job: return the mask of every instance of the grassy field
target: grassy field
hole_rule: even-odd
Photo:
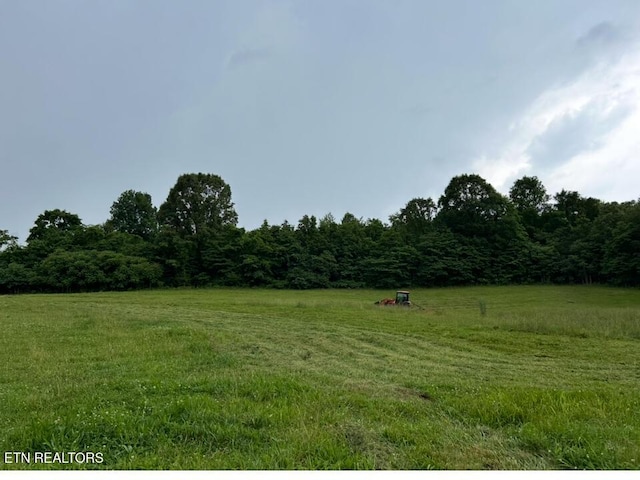
[[[100,465],[6,463],[0,456],[0,469],[30,468],[189,469],[640,469],[640,291],[594,287],[555,287],[547,286],[413,290],[412,297],[423,308],[376,307],[373,302],[394,292],[358,290],[284,291],[236,289],[180,290],[64,295],[0,296],[0,452],[101,452],[105,461]]]

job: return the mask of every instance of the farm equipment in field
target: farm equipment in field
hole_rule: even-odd
[[[379,301],[375,302],[375,304],[383,306],[404,306],[409,307],[412,305],[409,299],[409,291],[397,291],[395,299],[390,298],[386,298]]]

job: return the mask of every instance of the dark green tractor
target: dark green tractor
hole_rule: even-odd
[[[395,304],[397,305],[404,306],[411,306],[411,303],[409,299],[409,292],[407,291],[397,291],[396,294]]]

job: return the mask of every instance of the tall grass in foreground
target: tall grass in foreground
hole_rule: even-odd
[[[372,303],[389,292],[364,291],[315,291],[301,292],[233,289],[0,297],[0,360],[0,451],[102,451],[106,462],[98,466],[0,464],[0,468],[217,469],[638,469],[640,465],[640,350],[639,345],[640,291],[589,287],[496,287],[486,288],[419,290],[411,293],[422,309],[379,308]]]
[[[556,334],[581,337],[619,338],[640,339],[640,316],[637,309],[629,308],[612,308],[604,309],[578,308],[565,312],[559,312],[549,308],[544,308],[536,312],[528,315],[524,313],[502,317],[503,324],[515,330],[540,334]]]

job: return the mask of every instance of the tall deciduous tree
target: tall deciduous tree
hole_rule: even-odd
[[[453,232],[468,251],[474,251],[474,265],[471,271],[477,283],[508,283],[515,272],[518,277],[526,267],[524,255],[529,241],[512,204],[507,198],[497,192],[491,185],[478,175],[461,175],[452,179],[439,201],[440,209],[438,220]]]
[[[116,231],[137,235],[145,239],[149,239],[157,230],[157,209],[153,206],[151,197],[149,194],[132,190],[127,190],[121,194],[117,200],[112,205],[110,211],[111,217],[106,224]]]
[[[437,218],[454,232],[464,235],[485,237],[496,232],[498,225],[506,220],[513,220],[512,207],[507,199],[496,191],[493,186],[477,174],[467,174],[454,177],[446,188],[444,193],[439,200],[440,211]]]
[[[49,232],[69,232],[82,226],[82,223],[78,215],[70,213],[64,210],[56,209],[54,210],[47,210],[38,216],[33,227],[30,230],[30,234],[26,241],[30,242],[34,240],[43,239]]]
[[[236,225],[238,217],[231,199],[231,188],[219,175],[199,173],[180,175],[174,187],[170,190],[167,200],[161,206],[158,213],[159,223],[173,228],[180,233],[186,236],[195,236],[210,231],[218,231],[225,225]]]
[[[550,197],[547,193],[546,189],[540,180],[536,176],[531,177],[525,176],[520,179],[516,180],[509,192],[509,196],[516,209],[520,212],[532,211],[540,214],[547,208]]]
[[[523,225],[531,239],[540,239],[542,235],[542,214],[549,214],[549,203],[550,197],[541,181],[536,177],[531,177],[525,176],[515,181],[509,193],[510,200],[519,214]]]
[[[601,201],[591,197],[582,197],[577,191],[565,191],[564,189],[553,197],[556,202],[555,208],[558,212],[562,213],[571,225],[575,225],[578,219],[582,218],[590,220],[594,220],[598,215]]]
[[[407,233],[411,238],[416,239],[427,231],[430,227],[437,213],[437,206],[431,198],[414,198],[407,203],[405,207],[401,209],[398,213],[391,215],[389,218],[393,226]]]

